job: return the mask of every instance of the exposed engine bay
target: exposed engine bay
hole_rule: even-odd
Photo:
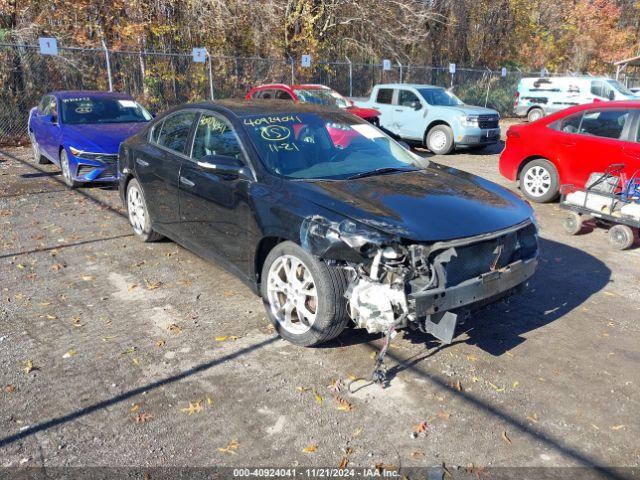
[[[301,244],[307,251],[331,264],[346,269],[350,282],[345,294],[348,301],[349,314],[357,327],[364,328],[371,333],[387,333],[398,328],[410,326],[431,334],[446,344],[451,342],[460,316],[479,306],[485,305],[514,292],[534,273],[537,263],[537,230],[535,224],[530,220],[501,231],[465,238],[427,244],[410,243],[367,228],[359,227],[351,221],[332,222],[320,215],[304,219],[301,229]]]

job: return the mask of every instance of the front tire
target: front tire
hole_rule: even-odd
[[[521,172],[519,180],[520,184],[520,188],[525,197],[533,202],[544,203],[549,202],[557,198],[559,191],[559,183],[558,174],[553,164],[545,159],[536,159],[526,164]]]
[[[296,345],[310,347],[326,342],[336,337],[344,330],[349,320],[344,295],[347,285],[346,274],[340,269],[328,266],[324,262],[313,257],[295,243],[287,241],[279,244],[271,250],[263,265],[261,279],[261,293],[268,317],[281,337]]]
[[[135,234],[139,238],[144,242],[153,242],[161,240],[164,236],[154,231],[151,227],[151,220],[148,211],[142,188],[136,179],[132,179],[128,184],[126,194],[128,218]]]
[[[65,149],[62,149],[60,153],[60,166],[65,184],[70,188],[75,188],[80,184],[73,179],[69,163],[68,156]]]
[[[426,147],[433,153],[439,155],[445,155],[451,153],[455,147],[454,142],[453,130],[447,125],[436,125],[427,132],[426,139]]]

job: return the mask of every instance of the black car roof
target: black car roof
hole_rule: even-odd
[[[340,109],[306,103],[295,103],[286,100],[230,99],[223,100],[207,101],[183,105],[172,110],[173,111],[188,107],[219,110],[223,110],[240,118],[255,115],[261,115],[307,113],[336,113]]]

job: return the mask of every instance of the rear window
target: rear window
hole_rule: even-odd
[[[392,103],[393,93],[393,89],[390,89],[382,88],[378,90],[376,101],[378,103],[386,104],[390,104]]]

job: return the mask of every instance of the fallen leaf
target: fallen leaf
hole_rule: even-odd
[[[226,290],[228,291],[223,291],[223,296],[229,298],[229,297],[233,297],[235,294],[235,292]]]
[[[138,358],[134,358],[133,360],[132,358],[132,363],[137,366],[140,365],[140,360]]]
[[[144,279],[145,285],[148,290],[154,290],[162,286],[162,282],[151,282],[146,279]]]
[[[351,455],[353,452],[354,451],[352,447],[346,447],[344,450],[346,455]]]
[[[343,469],[347,467],[349,462],[348,458],[347,457],[343,457],[340,462],[338,467],[339,469]]]
[[[511,444],[512,442],[510,438],[508,436],[506,432],[507,431],[503,431],[501,435],[502,440],[506,442],[507,444]]]
[[[46,318],[50,320],[54,320],[58,318],[57,316],[48,314],[47,313]]]
[[[235,452],[239,447],[240,446],[239,442],[235,439],[234,439],[225,447],[220,447],[217,449],[221,452],[225,453],[236,454],[236,452]]]
[[[449,413],[442,410],[440,410],[437,414],[438,417],[442,419],[447,420],[450,418],[450,414]]]
[[[411,453],[411,457],[415,459],[420,459],[424,457],[425,455],[423,452],[415,451]]]
[[[142,404],[140,403],[134,403],[130,409],[129,410],[130,413],[134,413],[138,411],[141,408]]]
[[[315,389],[313,389],[313,393],[315,397],[315,399],[318,404],[322,405],[323,401],[323,398],[319,395]]]
[[[33,364],[32,360],[29,359],[24,362],[24,366],[23,371],[27,374],[28,374],[33,371],[37,369],[36,368]]]
[[[334,393],[338,393],[341,391],[342,387],[342,381],[338,379],[335,379],[331,381],[331,382],[327,387],[328,390]]]
[[[611,427],[611,430],[617,431],[622,429],[625,428],[625,425],[623,424],[619,425],[616,425]]]
[[[295,389],[300,393],[304,393],[310,390],[310,388],[308,387],[299,386]]]
[[[316,452],[318,447],[314,444],[311,444],[302,449],[302,452],[305,453],[309,454],[310,453]]]
[[[182,408],[181,411],[186,413],[190,416],[196,413],[198,413],[202,412],[203,408],[202,406],[203,400],[199,400],[195,402],[189,402],[189,406],[185,408]]]
[[[128,287],[128,292],[131,292],[138,287],[138,284],[133,284]]]
[[[356,430],[351,434],[353,435],[351,436],[356,437],[360,436],[363,430],[364,429],[360,428]]]
[[[57,263],[51,266],[51,270],[55,271],[59,271],[64,268],[66,267],[66,265],[62,263]]]
[[[213,398],[211,396],[207,396],[206,398],[207,402],[207,405],[211,406],[212,404],[213,406]]]
[[[26,267],[22,264],[17,264],[17,268],[21,270],[24,270],[25,268]]]
[[[229,337],[227,336],[218,336],[214,339],[218,342],[222,342],[226,341]]]
[[[478,359],[475,355],[471,354],[467,354],[466,356],[467,360],[472,362],[476,362]]]
[[[167,327],[167,328],[169,331],[175,334],[178,334],[182,332],[182,328],[178,325],[176,324],[172,324]]]
[[[164,347],[166,345],[166,341],[163,339],[156,341],[156,346],[159,347]]]
[[[538,415],[535,413],[534,413],[531,415],[525,418],[533,423],[538,423]]]
[[[353,404],[352,404],[343,398],[341,397],[335,397],[335,399],[338,405],[337,409],[343,411],[348,412],[353,410]]]
[[[69,358],[76,355],[78,353],[74,350],[69,350],[61,357],[64,359]]]
[[[518,387],[519,383],[519,381],[514,381],[512,384],[512,388],[514,388],[514,389]]]
[[[152,414],[150,414],[145,412],[141,412],[136,415],[133,418],[136,424],[137,423],[144,423],[152,419],[153,418]]]
[[[15,391],[15,387],[12,385],[10,384],[5,386],[4,391],[7,393],[13,393]]]
[[[457,380],[451,384],[452,388],[454,388],[456,391],[461,392],[463,391],[462,386],[460,380]]]
[[[94,276],[90,275],[84,275],[81,277],[83,281],[92,281],[96,278]]]
[[[498,392],[502,392],[506,389],[503,387],[499,387],[491,382],[489,381],[487,381],[488,384]]]
[[[419,437],[425,437],[427,433],[427,423],[426,421],[422,421],[412,427],[412,431],[410,435],[411,439],[415,439]]]

